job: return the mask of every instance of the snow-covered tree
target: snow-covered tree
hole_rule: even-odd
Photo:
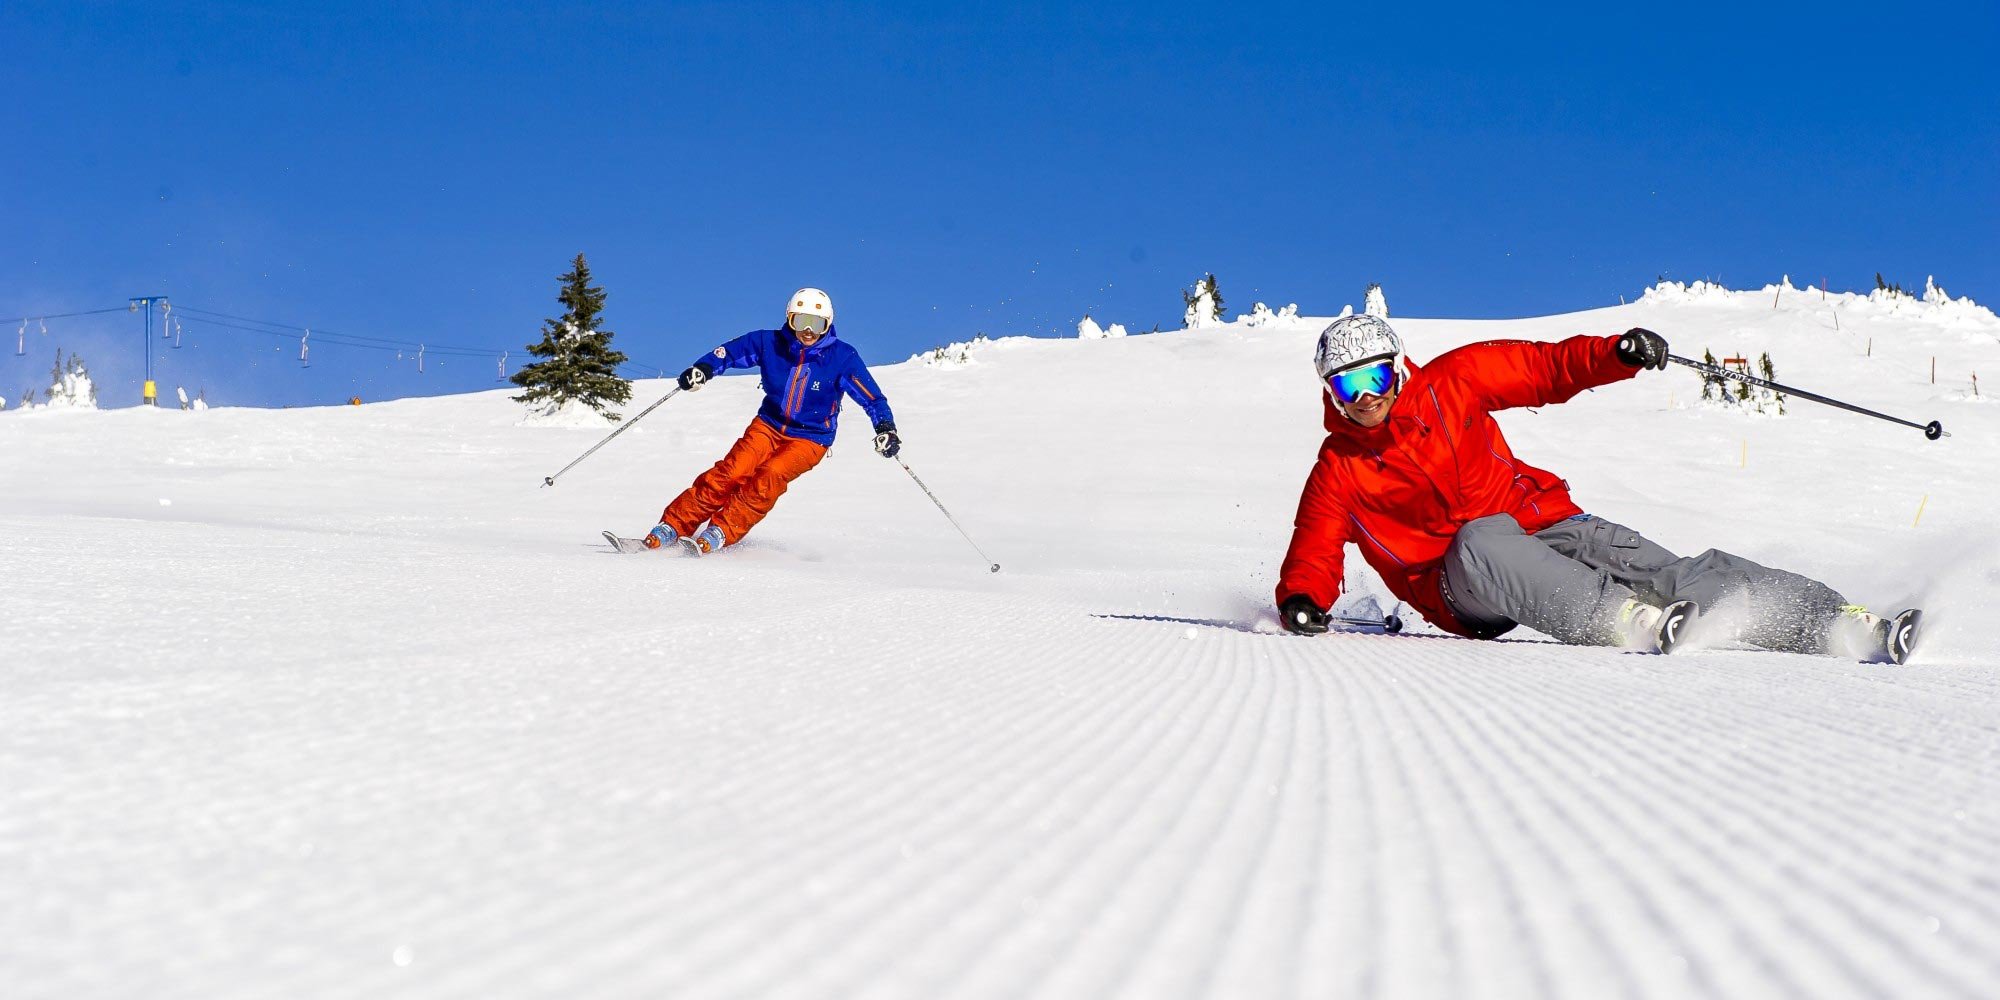
[[[1759,412],[1766,412],[1767,405],[1776,415],[1783,415],[1785,411],[1785,395],[1781,392],[1759,386],[1760,397],[1757,404]],[[1776,375],[1773,362],[1769,353],[1764,351],[1759,360],[1759,369],[1761,378],[1769,382],[1776,382]]]
[[[52,383],[48,391],[48,406],[62,408],[97,409],[97,401],[94,386],[84,363],[78,355],[70,354],[66,360],[63,352],[58,348],[55,364],[51,372]]]
[[[1111,324],[1108,328],[1100,326],[1091,316],[1086,315],[1079,323],[1077,330],[1079,339],[1103,339],[1123,337],[1127,335],[1126,328],[1119,324]]]
[[[615,371],[628,357],[610,346],[614,334],[597,326],[607,296],[601,287],[593,286],[585,255],[577,254],[568,273],[559,278],[563,285],[558,297],[566,309],[562,317],[544,320],[542,341],[528,346],[527,351],[544,360],[528,365],[509,379],[528,391],[512,398],[536,408],[543,413],[553,413],[576,401],[588,406],[614,422],[621,417],[604,411],[607,404],[623,404],[631,398],[631,384]]]
[[[1389,311],[1386,302],[1386,297],[1379,282],[1373,282],[1368,285],[1365,296],[1363,313],[1367,315],[1385,319],[1389,317]]]
[[[1190,329],[1217,325],[1223,322],[1223,299],[1219,292],[1215,275],[1211,272],[1196,282],[1192,289],[1183,291],[1184,309],[1184,327]]]
[[[1722,376],[1704,370],[1701,374],[1702,382],[1702,400],[1707,401],[1727,400],[1728,396],[1726,383]],[[1718,366],[1717,359],[1710,349],[1705,348],[1703,358],[1705,364],[1712,367]]]

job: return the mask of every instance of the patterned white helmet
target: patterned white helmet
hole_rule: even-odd
[[[798,330],[805,325],[822,333],[833,323],[834,314],[829,295],[822,290],[806,286],[794,292],[788,301],[785,312],[788,326]]]
[[[1322,382],[1335,373],[1364,362],[1386,357],[1393,359],[1396,371],[1401,373],[1403,365],[1403,349],[1399,338],[1384,319],[1367,313],[1339,317],[1323,331],[1316,347],[1315,366]]]

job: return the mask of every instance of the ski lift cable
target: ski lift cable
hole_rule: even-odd
[[[37,319],[44,322],[48,319],[61,319],[103,314],[117,312],[130,312],[130,306],[118,306],[120,307],[51,314],[25,314],[16,318],[22,322],[32,319]]]
[[[337,343],[343,346],[379,345],[383,349],[411,353],[420,348],[431,354],[465,357],[495,358],[508,352],[454,345],[442,345],[431,347],[422,343],[347,333],[338,333],[324,329],[315,333],[327,343]],[[210,321],[224,319],[272,329],[264,332],[291,334],[304,329],[302,325],[289,324],[192,307],[182,303],[177,307],[184,312],[211,317]],[[635,365],[640,368],[662,371],[657,365]]]
[[[273,328],[289,332],[303,330],[305,326],[298,324],[290,324],[258,319],[191,307],[184,304],[179,308],[186,312]],[[337,336],[351,341],[370,342],[407,350],[414,346],[421,346],[414,342],[332,331],[322,328],[321,336]],[[495,356],[498,352],[486,349],[441,345],[438,349],[479,356]]]

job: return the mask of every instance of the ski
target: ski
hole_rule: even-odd
[[[604,530],[601,534],[616,552],[624,554],[638,553],[647,551],[642,539],[627,538],[619,536],[608,530]]]
[[[674,545],[657,549],[647,546],[645,538],[631,538],[619,536],[608,529],[600,533],[618,554],[633,554],[651,552],[688,556],[700,556],[704,552],[689,538],[679,538]]]

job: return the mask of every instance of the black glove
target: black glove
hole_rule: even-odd
[[[1285,599],[1280,605],[1280,623],[1286,630],[1297,634],[1308,635],[1322,634],[1328,631],[1329,615],[1304,594],[1295,594]]]
[[[893,423],[886,421],[875,424],[876,436],[874,440],[874,447],[878,454],[888,458],[895,458],[900,452],[900,440]]]
[[[699,363],[685,370],[679,377],[678,382],[680,389],[687,391],[696,391],[707,381],[712,377],[713,371],[705,364]]]
[[[1629,366],[1642,369],[1664,370],[1668,364],[1669,349],[1666,340],[1658,334],[1642,328],[1633,328],[1619,338],[1615,346],[1615,352],[1619,360]]]

